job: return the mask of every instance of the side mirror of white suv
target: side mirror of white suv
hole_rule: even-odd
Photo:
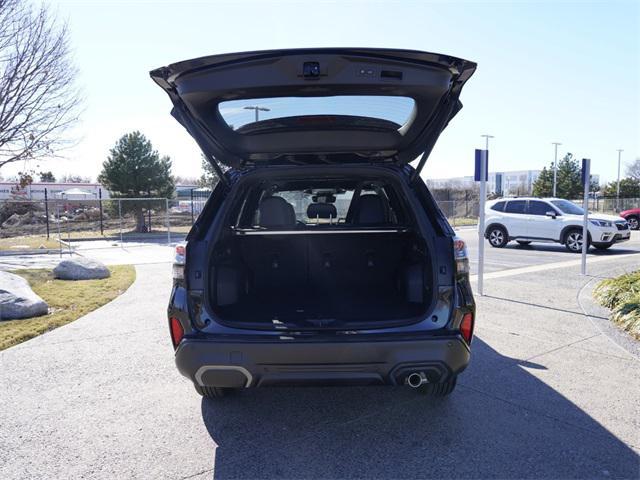
[[[555,219],[557,215],[557,213],[553,211],[547,211],[546,214],[547,217],[552,217],[550,218]]]

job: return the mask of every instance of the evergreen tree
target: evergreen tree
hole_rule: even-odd
[[[110,191],[112,198],[172,198],[175,188],[174,180],[171,174],[171,159],[167,156],[160,157],[159,153],[153,148],[151,143],[139,130],[122,136],[111,150],[107,159],[103,164],[103,169],[97,180]],[[149,230],[145,223],[145,209],[151,209],[150,202],[122,202],[122,212],[131,211],[135,212],[136,218],[136,231],[143,232]]]
[[[620,198],[640,198],[640,179],[636,179],[631,177],[628,177],[620,180]],[[617,191],[617,181],[613,181],[606,185],[604,189],[604,195],[607,197],[616,197]]]
[[[210,162],[206,158],[203,154],[202,159],[202,168],[203,172],[198,182],[199,186],[205,188],[210,188],[212,191],[217,184],[219,180],[218,176]],[[228,167],[220,162],[216,161],[221,170],[225,173],[228,169]]]
[[[540,174],[533,184],[532,191],[533,196],[540,197],[548,197],[552,196],[553,190],[553,164],[549,170],[544,166]]]
[[[583,194],[583,189],[581,177],[581,166],[579,162],[571,153],[567,153],[564,158],[559,161],[556,177],[557,179],[556,196],[560,198],[573,199],[581,198]],[[548,197],[553,195],[553,163],[549,169],[543,168],[542,172],[533,185],[533,195],[540,197]],[[593,183],[589,186],[591,191],[597,188],[597,184]]]
[[[41,182],[55,183],[56,179],[54,175],[51,171],[47,171],[45,172],[41,172],[39,173],[40,181]]]

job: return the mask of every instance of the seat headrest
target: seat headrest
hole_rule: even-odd
[[[307,216],[309,219],[322,218],[322,219],[335,218],[337,217],[337,210],[334,204],[328,203],[311,203],[307,209]]]
[[[296,222],[295,212],[293,206],[282,197],[273,196],[263,199],[259,206],[259,226],[269,228],[276,227],[291,227],[295,226]]]
[[[360,224],[382,224],[387,223],[387,211],[385,207],[384,199],[380,196],[376,194],[367,194],[359,196],[357,211],[355,218],[355,223]]]

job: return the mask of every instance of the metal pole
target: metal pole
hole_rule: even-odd
[[[481,297],[483,294],[483,284],[484,262],[484,243],[485,216],[486,186],[486,182],[489,147],[489,139],[494,137],[488,134],[481,135],[485,138],[485,151],[484,156],[481,160],[480,173],[480,187],[479,210],[479,221],[478,236],[479,246],[478,269],[478,292]]]
[[[47,240],[51,239],[50,238],[50,230],[49,219],[48,198],[48,192],[46,186],[44,189],[45,205],[46,225],[46,230]]]
[[[99,202],[100,222],[100,226],[101,236],[104,236],[103,221],[103,208],[102,199],[101,188],[99,188],[98,197],[99,195]]]
[[[588,248],[588,203],[590,180],[590,159],[583,159],[583,181],[584,185],[583,206],[584,213],[583,214],[582,243],[582,250],[581,273],[582,275],[586,275],[586,259]]]
[[[170,247],[171,241],[170,225],[169,206],[169,199],[165,199],[166,209],[166,216],[167,236],[167,243]]]
[[[556,198],[557,186],[557,156],[558,146],[563,144],[557,142],[552,142],[552,143],[555,147],[554,161],[553,176],[553,192],[552,196]]]
[[[62,243],[61,239],[60,222],[60,218],[59,203],[56,202],[57,226],[58,237],[59,247],[59,256],[62,257]]]
[[[191,212],[192,226],[194,222],[194,197],[193,192],[194,188],[190,189],[191,208]]]
[[[123,242],[122,219],[121,199],[118,199],[119,222],[119,230],[121,246],[122,246]]]
[[[66,221],[68,237],[68,248],[70,256],[71,256],[71,247],[70,228],[70,221],[68,217],[66,220]]]
[[[483,283],[484,261],[484,236],[485,216],[484,207],[486,196],[486,184],[485,180],[486,170],[486,160],[483,158],[481,162],[480,175],[480,191],[479,214],[479,226],[478,230],[479,244],[479,254],[478,277],[478,292],[481,297],[483,294]],[[487,151],[489,150],[485,150],[485,156]]]
[[[620,176],[621,158],[621,154],[623,151],[622,149],[618,149],[618,163],[617,178],[616,199],[616,212],[620,212]]]

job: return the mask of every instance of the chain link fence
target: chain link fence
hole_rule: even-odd
[[[165,244],[181,241],[188,232],[202,210],[210,193],[192,190],[190,194],[177,199],[147,198],[94,199],[88,200],[54,199],[48,200],[0,200],[0,251],[51,250],[71,249],[80,242],[100,248],[99,240],[114,242],[133,242]],[[463,200],[441,200],[437,203],[453,227],[478,225],[479,203],[477,199]],[[599,197],[588,200],[590,211],[615,215],[622,210],[640,207],[640,198],[607,198]],[[574,200],[578,204],[582,205],[582,200]]]
[[[83,242],[95,242],[96,249],[101,245],[95,241],[163,243],[169,244],[182,240],[203,208],[209,195],[192,194],[185,199],[142,198],[92,199],[75,200],[69,199],[31,200],[0,200],[0,251],[9,251],[72,249],[74,243]]]
[[[619,212],[631,209],[640,208],[640,198],[624,198],[616,199],[616,197],[597,197],[588,199],[589,211],[615,215],[617,215]],[[583,203],[583,199],[573,200],[573,201],[581,206]]]
[[[437,201],[437,204],[453,227],[477,225],[479,213],[479,201],[474,199],[470,200],[443,200]]]

